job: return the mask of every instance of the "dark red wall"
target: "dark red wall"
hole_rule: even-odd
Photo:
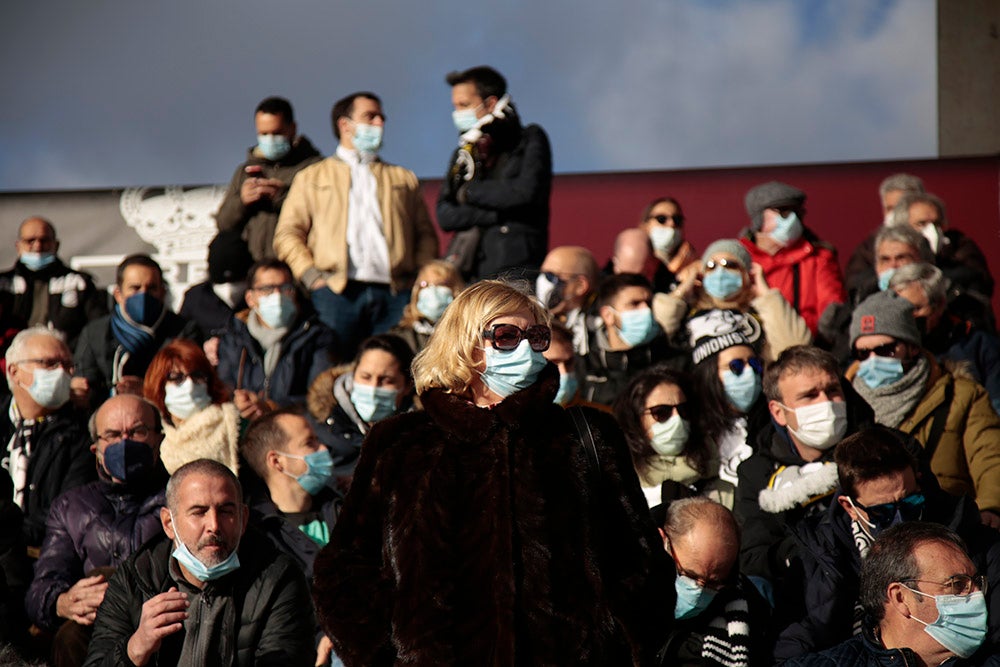
[[[972,237],[988,257],[994,278],[1000,278],[1000,157],[980,158],[763,167],[627,173],[569,174],[556,176],[551,201],[552,216],[550,246],[573,244],[589,247],[601,265],[610,255],[614,237],[623,228],[634,225],[645,204],[656,197],[668,195],[680,200],[687,219],[686,237],[700,250],[714,239],[734,236],[749,222],[743,206],[744,193],[752,186],[770,180],[782,180],[807,192],[805,223],[821,237],[837,246],[843,266],[856,245],[882,222],[877,186],[885,176],[902,171],[922,177],[926,188],[946,201],[949,224]],[[425,182],[425,192],[432,211],[440,182]],[[994,311],[1000,313],[1000,290],[994,298]]]

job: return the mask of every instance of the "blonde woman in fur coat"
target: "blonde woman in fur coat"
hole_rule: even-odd
[[[176,339],[160,350],[151,362],[144,381],[144,396],[160,410],[163,418],[164,438],[160,447],[160,456],[166,470],[171,474],[185,463],[202,458],[216,460],[236,473],[238,466],[238,441],[241,430],[240,413],[230,399],[229,391],[219,378],[199,345],[187,339]]]

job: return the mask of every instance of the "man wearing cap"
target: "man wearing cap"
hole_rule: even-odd
[[[973,380],[947,371],[920,345],[921,337],[914,318],[912,303],[892,291],[877,293],[864,300],[853,313],[850,330],[851,345],[855,361],[845,374],[855,389],[874,409],[877,423],[912,434],[923,445],[931,466],[943,489],[956,495],[969,494],[975,498],[985,524],[1000,527],[1000,419],[994,412],[985,389]]]
[[[761,265],[768,284],[781,290],[783,296],[802,316],[811,332],[816,335],[819,318],[830,304],[845,302],[843,279],[834,246],[822,241],[809,229],[803,225],[805,192],[784,183],[773,181],[750,188],[745,197],[745,206],[752,224],[741,233],[741,242],[750,253],[753,261]]]
[[[833,462],[833,448],[844,436],[872,424],[872,410],[840,379],[838,362],[828,353],[813,346],[795,346],[786,350],[766,368],[763,381],[768,413],[749,415],[747,441],[755,452],[739,465],[734,512],[744,531],[740,559],[743,572],[763,583],[764,589],[773,584],[780,621],[787,622],[801,612],[798,593],[790,583],[800,580],[799,546],[793,532],[795,525],[808,517],[823,514],[833,500],[832,494],[837,482],[836,467]]]

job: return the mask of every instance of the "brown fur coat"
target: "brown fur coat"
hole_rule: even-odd
[[[425,411],[405,414],[376,424],[364,445],[352,487],[330,542],[315,561],[314,595],[321,623],[347,667],[468,665],[477,667],[527,665],[644,665],[673,620],[673,571],[650,518],[623,439],[610,416],[588,411],[601,463],[596,485],[588,460],[565,411],[552,403],[559,378],[550,364],[535,385],[513,395],[491,409],[481,409],[457,396],[434,389],[422,395]]]

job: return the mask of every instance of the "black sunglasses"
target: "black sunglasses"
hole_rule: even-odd
[[[880,504],[866,507],[856,500],[852,500],[854,506],[865,511],[868,515],[870,522],[879,526],[885,526],[892,522],[898,510],[903,521],[913,521],[919,519],[925,504],[925,496],[919,492],[915,492],[896,502]]]
[[[684,216],[679,214],[675,215],[668,215],[660,214],[658,215],[653,215],[648,218],[650,220],[655,220],[660,224],[665,224],[669,221],[672,221],[674,225],[678,227],[682,226],[685,219]]]
[[[491,330],[484,331],[483,335],[485,339],[490,340],[494,349],[502,351],[510,351],[516,349],[523,339],[527,339],[532,350],[539,352],[543,352],[549,348],[551,337],[551,329],[545,325],[533,325],[524,330],[514,324],[494,324]]]
[[[710,271],[718,267],[720,267],[735,271],[742,271],[743,269],[742,265],[735,260],[730,260],[725,258],[721,258],[717,260],[712,259],[705,263],[706,270]]]
[[[743,371],[748,364],[756,374],[761,375],[763,371],[763,365],[762,360],[758,357],[753,357],[747,360],[739,359],[734,359],[729,362],[729,369],[736,375],[742,375]]]
[[[649,413],[657,422],[664,423],[669,420],[675,411],[681,419],[689,420],[689,412],[687,402],[674,405],[666,404],[656,405],[645,409],[643,413]]]
[[[184,373],[185,372],[172,371],[166,375],[166,382],[172,384],[182,384],[187,378],[191,378],[194,383],[206,384],[208,380],[208,375],[202,372]]]
[[[854,348],[853,353],[854,358],[860,361],[864,361],[869,358],[872,353],[881,357],[895,357],[898,341],[894,341],[874,347],[866,349]]]

